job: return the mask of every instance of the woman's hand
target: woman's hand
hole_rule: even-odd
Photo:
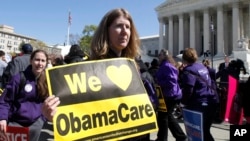
[[[6,133],[7,129],[7,121],[5,120],[0,120],[0,132]]]
[[[50,96],[44,101],[42,108],[42,113],[49,121],[53,121],[52,120],[57,110],[57,106],[61,103],[60,102],[59,98],[54,96],[54,95]]]

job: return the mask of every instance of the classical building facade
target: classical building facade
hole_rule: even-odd
[[[6,52],[7,53],[20,53],[19,48],[19,46],[22,42],[27,43],[28,43],[33,40],[34,41],[36,41],[36,39],[22,35],[18,34],[14,32],[14,28],[10,26],[4,25],[0,25],[0,50],[2,50]]]
[[[196,48],[197,52],[201,55],[208,50],[216,56],[232,55],[233,51],[238,49],[241,40],[249,42],[248,38],[250,38],[250,0],[167,0],[155,8],[158,17],[159,23],[159,49],[164,48],[168,49],[174,55],[180,54],[180,51],[187,47],[192,47]],[[247,44],[246,49],[250,48]]]

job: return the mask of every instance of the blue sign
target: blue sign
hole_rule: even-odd
[[[200,112],[190,110],[183,108],[183,113],[184,123],[186,131],[188,138],[189,141],[201,141],[205,140],[203,138],[203,128],[202,113]]]

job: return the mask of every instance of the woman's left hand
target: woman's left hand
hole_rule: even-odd
[[[54,96],[53,94],[52,96],[50,96],[47,98],[46,99],[43,104],[42,107],[42,114],[50,121],[52,121],[55,114],[57,110],[57,106],[61,103],[60,102],[59,98]]]

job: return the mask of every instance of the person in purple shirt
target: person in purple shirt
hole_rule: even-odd
[[[167,141],[168,139],[168,128],[169,128],[172,134],[176,139],[176,141],[183,141],[187,140],[187,138],[185,134],[173,115],[174,108],[180,101],[182,97],[182,92],[178,83],[178,70],[175,66],[175,62],[171,55],[169,55],[168,51],[164,49],[162,49],[159,54],[159,59],[160,65],[158,70],[156,73],[156,83],[161,87],[163,95],[167,108],[167,112],[158,111],[158,113],[157,120],[159,129],[157,135],[157,140],[155,141]]]
[[[30,65],[22,72],[18,73],[12,77],[11,81],[7,84],[3,93],[0,97],[0,112],[1,110],[0,119],[0,132],[6,133],[7,126],[29,127],[29,139],[32,141],[37,141],[40,135],[40,132],[45,120],[42,114],[42,104],[45,99],[48,95],[46,79],[45,74],[45,69],[47,65],[48,57],[47,53],[42,50],[36,50],[31,54],[30,61]]]
[[[203,123],[204,141],[214,141],[214,140],[210,132],[210,130],[215,114],[216,108],[218,104],[218,98],[212,87],[212,81],[209,74],[207,67],[202,64],[197,62],[198,57],[197,54],[196,50],[193,48],[186,48],[183,53],[182,59],[185,66],[183,70],[182,82],[183,86],[182,92],[183,94],[182,100],[182,104],[184,104],[187,109],[201,112],[202,113]]]

